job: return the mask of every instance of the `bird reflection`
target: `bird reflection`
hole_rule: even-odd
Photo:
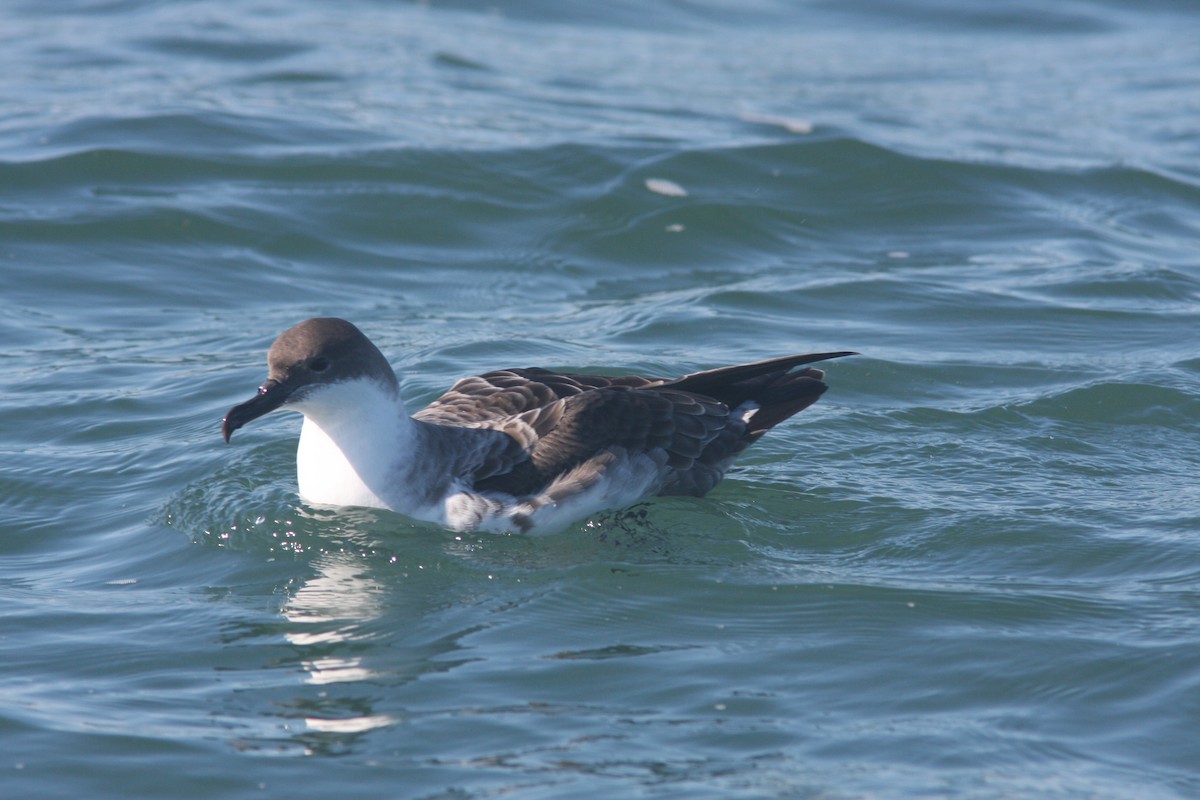
[[[291,626],[284,638],[307,654],[299,661],[307,676],[307,683],[320,686],[368,681],[383,677],[382,673],[366,666],[361,655],[344,645],[371,638],[364,628],[382,615],[384,587],[367,571],[367,565],[357,556],[345,553],[325,553],[314,562],[317,573],[292,594],[281,610]],[[361,713],[350,716],[304,716],[306,727],[310,732],[339,734],[358,733],[395,724],[400,718],[387,714],[364,712],[361,698],[350,706]],[[322,708],[326,712],[338,712],[333,708]]]

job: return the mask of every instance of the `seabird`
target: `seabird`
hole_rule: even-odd
[[[352,323],[338,318],[314,318],[288,329],[275,340],[268,353],[268,376],[253,398],[230,409],[221,423],[225,440],[246,423],[280,408],[304,415],[297,455],[299,496],[311,504],[384,508],[459,531],[551,533],[601,510],[622,508],[653,495],[704,495],[719,482],[737,455],[769,429],[815,402],[827,388],[820,369],[795,367],[855,353],[833,352],[797,355],[694,373],[675,379],[562,373],[540,368],[505,369],[462,379],[427,407],[410,416],[402,403],[398,378],[381,351]]]

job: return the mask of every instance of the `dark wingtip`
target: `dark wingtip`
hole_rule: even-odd
[[[221,430],[224,440],[227,444],[230,443],[232,434],[239,426],[235,424],[231,424],[228,416],[222,417]]]
[[[678,379],[666,382],[664,386],[703,394],[721,390],[726,387],[772,374],[781,375],[797,367],[831,359],[859,354],[853,351],[839,351],[793,355],[688,374]],[[726,397],[718,397],[727,401]]]

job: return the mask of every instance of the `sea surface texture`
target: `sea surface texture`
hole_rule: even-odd
[[[1088,0],[499,0],[224,0],[13,0],[0,4],[0,798],[445,798],[1093,798],[1135,800],[1200,797],[1200,7],[1195,2]],[[318,314],[348,317],[373,338],[401,374],[405,401],[415,410],[465,374],[520,365],[666,376],[797,352],[859,350],[827,365],[829,390],[821,402],[765,437],[709,497],[665,500],[587,519],[546,537],[453,534],[385,511],[308,507],[295,494],[296,414],[271,415],[222,442],[219,420],[265,378],[265,351],[279,331]]]

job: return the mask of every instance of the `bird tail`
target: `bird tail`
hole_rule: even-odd
[[[664,387],[708,396],[719,400],[732,409],[750,404],[747,417],[747,437],[753,441],[774,426],[813,404],[829,387],[823,382],[824,372],[813,367],[791,372],[797,367],[825,360],[858,354],[851,351],[834,352],[796,355],[694,373],[666,383]]]

